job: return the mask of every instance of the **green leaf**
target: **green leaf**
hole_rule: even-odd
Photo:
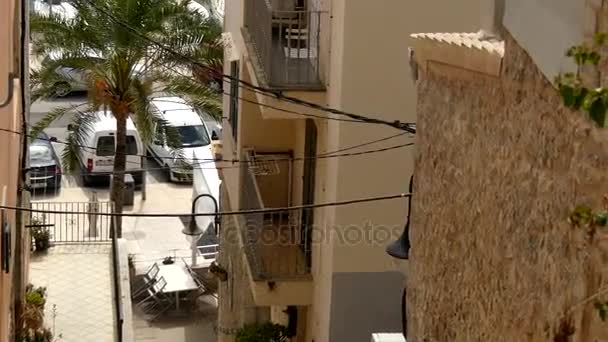
[[[559,90],[563,100],[565,106],[571,108],[573,108],[577,100],[575,96],[574,89],[572,86],[560,84],[562,85],[559,86]]]
[[[606,117],[606,113],[608,109],[605,101],[601,97],[597,97],[591,101],[591,104],[586,108],[592,120],[600,127],[604,127]]]
[[[585,99],[588,97],[589,91],[587,88],[577,86],[575,87],[574,88],[574,97],[575,101],[572,107],[573,108],[578,110],[579,109],[583,106]]]
[[[599,32],[595,34],[594,40],[595,44],[599,46],[603,45],[606,42],[607,34],[603,32]]]
[[[592,216],[592,209],[589,207],[584,205],[580,205],[575,208],[571,214],[570,218],[573,223],[576,224],[588,224]]]
[[[598,65],[599,61],[600,61],[601,57],[599,53],[595,51],[593,51],[589,53],[588,58],[589,62],[594,65]]]
[[[606,321],[606,319],[608,316],[608,310],[607,303],[603,303],[599,301],[595,301],[594,303],[594,307],[598,312],[599,316],[602,321]]]
[[[593,219],[595,224],[603,227],[607,225],[608,223],[608,212],[601,212],[595,214]]]

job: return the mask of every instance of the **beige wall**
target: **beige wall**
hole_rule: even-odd
[[[384,0],[381,4],[360,0],[323,0],[320,8],[329,12],[323,19],[321,49],[323,78],[327,87],[326,99],[322,104],[387,120],[416,121],[415,104],[416,98],[408,64],[407,38],[410,33],[425,31],[477,31],[480,23],[480,0],[469,0],[447,5],[444,0],[418,1]],[[314,305],[309,311],[307,340],[328,341],[332,300],[333,275],[337,273],[358,272],[383,272],[396,270],[395,265],[385,252],[385,245],[400,234],[405,219],[405,201],[394,201],[315,210],[315,227],[325,233],[324,239],[313,246]],[[406,192],[408,176],[412,170],[413,147],[406,147],[397,150],[355,157],[346,157],[317,160],[315,202],[324,202]],[[281,149],[291,146],[295,157],[303,156],[305,120],[260,120],[259,109],[241,103],[239,144],[253,144]],[[318,154],[400,133],[395,129],[372,125],[323,120],[316,120],[318,135]],[[242,58],[241,74],[246,78],[253,69],[249,63],[241,33],[243,18],[243,0],[235,0],[226,2],[225,32],[231,32],[234,48]],[[339,239],[330,234],[334,228],[343,233],[346,226],[361,226],[367,222],[395,229],[395,237],[382,236],[382,243],[374,244],[362,241],[353,244],[339,243]],[[238,202],[238,171],[226,170],[224,174],[233,206]],[[298,204],[301,198],[301,163],[297,162],[294,171],[293,203]],[[354,152],[396,145],[415,141],[403,136],[386,142],[350,151]],[[232,147],[229,125],[225,123],[224,134],[224,156],[229,158]],[[313,112],[306,107],[294,108],[303,112]]]
[[[565,0],[507,0],[505,6],[504,25],[518,42],[531,56],[548,80],[552,81],[559,72],[575,71],[575,66],[569,58],[565,57],[565,51],[571,46],[580,44],[583,40],[585,31],[589,26],[595,26],[594,13],[588,4],[595,1],[581,0],[577,1]]]
[[[436,31],[475,31],[479,28],[480,14],[479,1],[458,2],[448,6],[444,1],[424,1],[408,2],[396,0],[384,1],[381,6],[370,2],[337,0],[332,3],[332,15],[335,21],[332,30],[332,66],[328,99],[331,106],[391,121],[416,122],[415,108],[416,98],[410,75],[406,37],[413,32]],[[395,150],[358,157],[338,158],[328,161],[335,170],[326,175],[327,179],[336,180],[336,192],[327,194],[327,200],[336,200],[375,196],[407,191],[407,179],[402,176],[411,174],[413,146]],[[404,200],[335,208],[335,223],[342,226],[350,224],[360,225],[367,221],[393,228],[403,226],[405,211]],[[354,248],[338,244],[334,253],[334,272],[365,271],[380,271],[394,268],[384,251],[384,245],[372,245],[365,243]],[[389,127],[359,124],[330,122],[328,134],[335,140],[329,143],[328,149],[338,148],[388,136],[400,132]],[[409,138],[403,137],[364,148],[370,149],[396,145],[415,141]]]
[[[408,1],[390,0],[378,4],[367,1],[333,0],[331,4],[331,52],[328,71],[328,104],[333,107],[391,121],[416,122],[415,106],[416,97],[410,76],[406,38],[412,32],[437,31],[477,31],[480,23],[480,1],[449,3],[442,1]],[[401,233],[405,216],[405,201],[398,200],[319,210],[320,222],[327,231],[333,229],[340,234],[317,248],[318,262],[315,268],[315,298],[311,337],[318,341],[328,341],[329,335],[333,292],[332,274],[347,272],[382,272],[395,270],[395,265],[385,251],[385,246]],[[385,195],[407,191],[407,179],[412,171],[413,146],[395,150],[362,156],[328,159],[321,162],[317,174],[317,199],[321,202]],[[399,133],[396,129],[373,125],[326,121],[320,130],[320,152],[342,148]],[[343,242],[346,228],[358,227],[359,231],[365,231],[368,222],[376,229],[382,226],[396,234],[388,239],[383,233],[377,236],[379,243],[371,243],[363,238],[356,243]],[[393,146],[415,141],[405,136],[350,152]]]
[[[0,6],[0,46],[3,52],[0,56],[0,103],[4,102],[8,97],[7,79],[9,82],[8,71],[18,75],[19,68],[15,57],[19,55],[14,49],[14,44],[18,44],[19,38],[14,29],[18,27],[19,21],[17,16],[18,12],[18,1],[1,1]],[[17,206],[17,191],[20,150],[20,135],[3,132],[0,135],[0,159],[4,165],[3,170],[0,174],[0,201],[2,201],[4,192],[6,195],[4,199],[6,205]],[[21,131],[21,109],[20,102],[21,94],[20,90],[21,86],[20,80],[12,81],[13,91],[12,101],[0,109],[0,128],[13,131]],[[0,342],[7,342],[10,333],[11,309],[11,274],[1,273],[0,274]],[[7,211],[7,218],[9,222],[12,234],[12,250],[14,251],[15,242],[14,240],[16,228],[14,211]],[[13,266],[14,256],[12,256],[11,269]]]
[[[19,135],[2,133],[0,136],[0,160],[5,161],[7,167],[0,173],[0,202],[2,197],[2,193],[6,186],[6,205],[17,206],[17,187],[20,145]],[[0,275],[0,342],[8,341],[10,307],[11,297],[11,274],[2,273]],[[20,83],[16,80],[14,83],[15,90],[12,103],[5,107],[0,109],[0,128],[9,130],[20,131]],[[11,228],[13,240],[12,247],[13,252],[15,247],[14,233],[17,228],[15,221],[15,211],[7,211],[7,216]],[[14,254],[11,259],[14,261]]]

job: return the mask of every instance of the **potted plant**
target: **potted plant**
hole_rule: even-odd
[[[42,328],[44,316],[44,308],[46,301],[46,288],[40,287],[34,288],[33,284],[29,284],[26,288],[25,301],[25,309],[23,314],[24,324],[27,329],[36,330]]]
[[[221,281],[226,281],[227,279],[227,271],[222,267],[215,263],[217,262],[212,262],[209,268],[209,272],[215,276]]]
[[[34,241],[35,250],[39,252],[46,250],[50,247],[50,232],[48,228],[44,227],[36,227],[32,227],[31,234]]]

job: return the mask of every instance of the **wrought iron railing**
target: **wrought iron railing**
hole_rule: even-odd
[[[322,88],[319,65],[320,37],[320,27],[322,11],[300,10],[276,10],[268,0],[247,0],[245,4],[245,28],[254,50],[254,55],[258,60],[269,86],[275,88]]]
[[[241,215],[238,222],[241,230],[241,235],[245,245],[245,249],[254,277],[258,279],[286,279],[310,275],[310,265],[308,261],[310,254],[310,244],[306,242],[311,231],[307,229],[302,229],[302,208],[288,211],[265,213],[250,213]],[[255,209],[265,209],[264,203],[258,185],[255,173],[248,167],[241,167],[241,188],[240,205],[242,210]],[[244,152],[244,158],[248,161],[252,161],[251,157],[248,152]]]
[[[45,230],[48,234],[50,243],[90,243],[111,242],[111,221],[109,216],[100,215],[112,212],[112,202],[93,200],[89,202],[32,202],[31,207],[33,210],[30,217],[30,225],[32,230]],[[35,212],[36,211],[45,211],[45,213]]]

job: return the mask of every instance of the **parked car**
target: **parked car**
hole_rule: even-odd
[[[90,115],[95,115],[96,119],[90,130],[86,135],[84,141],[84,145],[92,148],[81,148],[78,156],[79,162],[83,171],[83,181],[85,185],[89,185],[94,182],[101,179],[109,180],[111,174],[113,170],[115,150],[116,150],[116,120],[111,114],[101,111]],[[145,147],[130,117],[127,121],[126,151],[127,155],[126,160],[126,172],[131,174],[136,184],[141,184],[143,179],[143,156],[145,152]],[[70,126],[67,130],[71,130]]]
[[[191,0],[188,4],[187,6],[190,11],[197,12],[204,18],[209,18],[210,14],[209,15],[209,11],[206,7],[199,3],[194,0]]]
[[[49,188],[55,189],[60,187],[62,176],[60,159],[58,157],[48,135],[43,132],[38,134],[37,139],[33,140],[29,145],[30,185],[32,189]]]
[[[56,96],[63,97],[75,91],[87,91],[89,88],[88,71],[64,66],[60,66],[54,71],[62,77],[54,85],[54,91]],[[51,63],[62,57],[64,51],[59,49],[50,52],[42,61],[42,64]],[[147,70],[144,67],[146,63],[142,62],[134,65],[133,72],[135,73],[144,75]],[[85,54],[90,58],[98,58],[100,63],[104,61],[100,53],[88,49]]]
[[[185,102],[185,100],[179,97],[155,97],[151,102],[153,109],[160,118],[167,122],[167,124],[175,129],[179,135],[181,142],[179,149],[181,156],[176,156],[173,150],[167,143],[165,127],[161,125],[155,126],[155,138],[153,142],[147,145],[147,149],[160,165],[166,168],[169,175],[170,180],[174,182],[188,182],[192,181],[192,168],[194,155],[195,151],[202,155],[207,150],[210,159],[212,158],[211,147],[211,139],[208,128],[197,111]]]
[[[47,16],[51,14],[57,15],[66,20],[73,19],[77,16],[77,11],[75,7],[67,1],[63,0],[34,0],[32,3],[31,10],[37,14]]]

